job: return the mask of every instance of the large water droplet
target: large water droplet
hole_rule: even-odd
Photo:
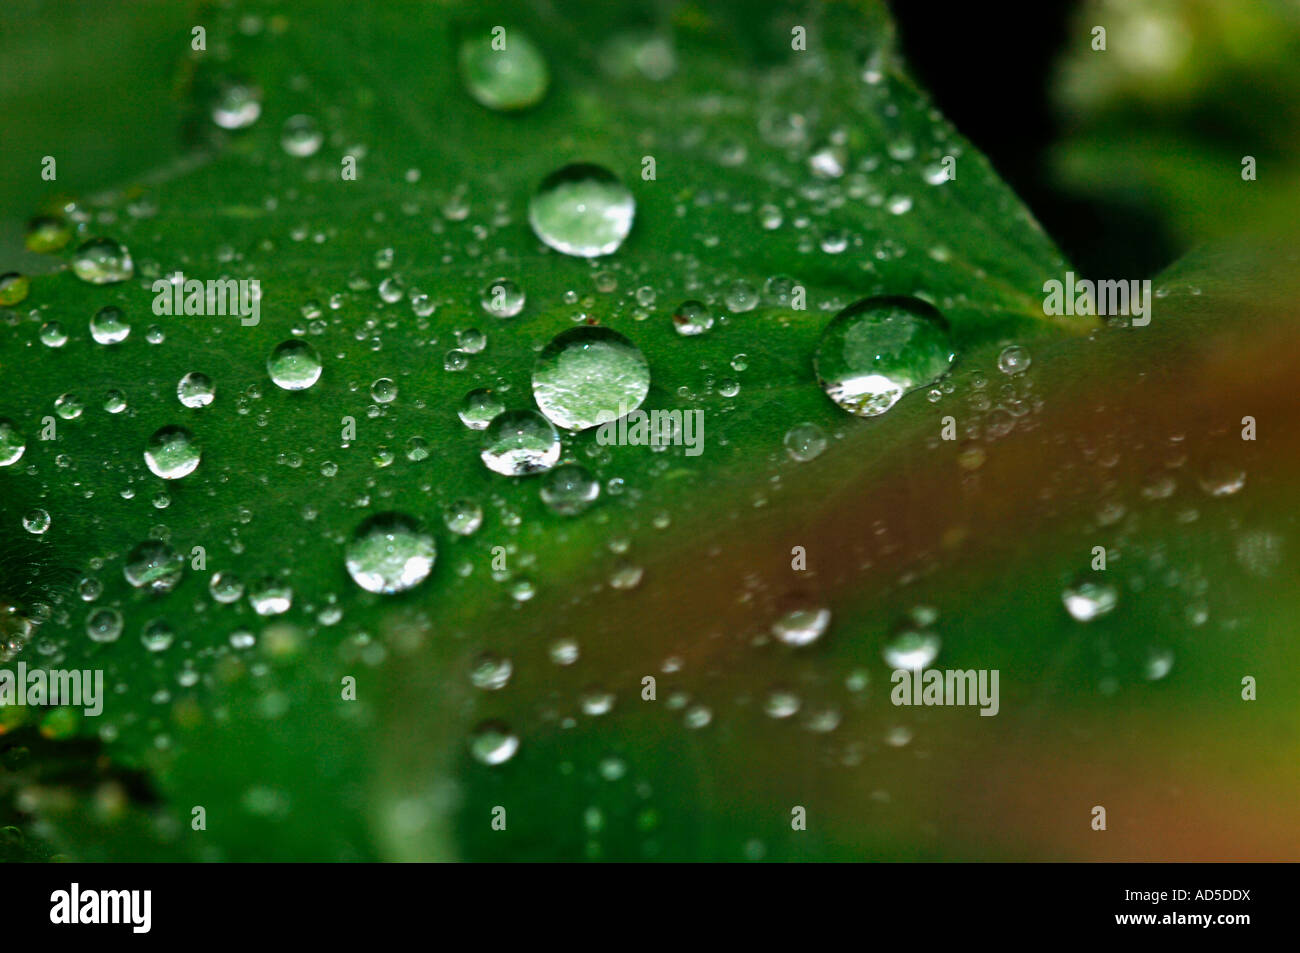
[[[282,342],[274,348],[267,360],[267,370],[273,382],[282,389],[292,391],[304,390],[314,385],[321,375],[322,366],[319,354],[311,344],[301,340],[293,339]]]
[[[631,230],[635,211],[635,201],[630,191],[608,170],[594,164],[572,164],[561,169],[544,179],[529,204],[529,221],[537,237],[550,247],[565,254],[582,257],[594,257],[610,254],[619,248]]]
[[[359,525],[346,549],[345,560],[347,570],[354,581],[368,592],[391,594],[411,589],[429,576],[436,557],[436,544],[433,536],[425,531],[415,519],[400,513],[390,512],[372,515]]]
[[[144,457],[149,468],[156,476],[169,480],[179,479],[188,475],[196,469],[201,459],[201,449],[188,429],[178,426],[166,426],[155,432],[146,446]]]
[[[94,284],[104,284],[120,282],[130,279],[134,273],[134,265],[130,254],[126,247],[113,240],[105,238],[95,238],[84,243],[76,250],[72,263],[74,274],[84,281]]]
[[[823,331],[813,363],[822,388],[838,406],[858,416],[874,416],[888,411],[906,392],[932,384],[948,371],[956,356],[946,330],[946,323],[936,309],[920,299],[897,296],[884,296],[861,300],[840,312]]]
[[[632,342],[617,332],[599,326],[582,326],[562,333],[552,340],[539,355],[533,371],[533,393],[539,407],[550,421],[568,430],[578,431],[617,419],[640,406],[649,391],[650,373],[645,358]]]
[[[459,61],[462,78],[469,93],[480,104],[495,110],[508,111],[523,109],[535,104],[542,99],[549,85],[549,72],[545,58],[528,37],[518,30],[512,28],[496,34],[479,35],[462,42]]]
[[[521,476],[548,470],[558,462],[561,450],[559,434],[548,420],[536,411],[516,410],[501,414],[486,428],[480,456],[486,466],[495,472],[510,476]]]
[[[27,298],[30,285],[29,279],[25,275],[15,272],[0,275],[0,306],[8,307],[18,304]]]

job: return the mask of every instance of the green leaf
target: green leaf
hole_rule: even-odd
[[[1152,327],[1101,331],[1093,320],[1044,314],[1042,284],[1069,267],[985,161],[946,124],[896,62],[882,5],[294,5],[251,20],[240,10],[207,9],[207,51],[193,60],[192,160],[149,181],[67,209],[80,241],[102,234],[127,245],[137,277],[92,286],[67,271],[36,277],[13,313],[0,364],[12,382],[0,407],[28,435],[23,459],[0,471],[11,552],[0,594],[38,624],[21,655],[47,666],[103,669],[111,689],[103,716],[45,715],[42,733],[98,743],[116,770],[130,774],[129,807],[94,813],[105,782],[67,780],[33,829],[70,857],[207,859],[1044,857],[1174,849],[1159,834],[1115,848],[1088,839],[1088,809],[1105,798],[1157,795],[1149,774],[1121,772],[1114,759],[1151,753],[1122,732],[1159,732],[1195,713],[1215,752],[1283,708],[1274,693],[1253,708],[1236,700],[1243,665],[1294,664],[1293,641],[1247,647],[1228,636],[1287,618],[1288,602],[1261,614],[1264,585],[1239,566],[1265,566],[1290,530],[1269,520],[1294,473],[1215,432],[1220,456],[1250,473],[1245,495],[1209,500],[1176,446],[1281,397],[1280,374],[1261,375],[1249,359],[1277,346],[1279,320],[1250,327],[1220,318],[1243,305],[1213,282],[1218,264],[1172,277]],[[581,463],[602,483],[599,502],[582,516],[554,513],[538,494],[545,477],[503,477],[480,460],[482,433],[465,428],[456,410],[471,389],[490,388],[508,410],[532,408],[531,377],[538,350],[575,325],[601,325],[629,338],[647,359],[647,409],[703,412],[703,454],[563,436],[565,458]],[[930,301],[946,322],[954,373],[938,386],[905,395],[886,415],[846,415],[817,387],[818,338],[836,312],[875,294]],[[572,163],[598,163],[630,189],[637,205],[631,232],[615,253],[593,261],[552,252],[529,227],[529,200],[547,176]],[[939,610],[940,665],[1002,669],[1004,710],[988,719],[971,710],[890,706],[883,647],[918,605]],[[348,577],[343,552],[355,529],[374,512],[401,512],[432,529],[439,549],[431,577],[406,593],[364,592]],[[494,112],[466,90],[461,44],[528,36],[550,71],[545,96],[534,107]],[[261,316],[155,316],[157,277],[258,279]],[[1122,553],[1117,611],[1093,624],[1065,613],[1060,596],[1096,544]],[[164,540],[186,560],[180,584],[161,594],[129,586],[128,554],[146,539]],[[203,455],[191,475],[163,482],[145,465],[150,435],[169,425],[192,430]],[[310,341],[324,362],[314,386],[282,391],[268,377],[266,357],[282,341]],[[259,617],[248,598],[225,603],[208,592],[213,573],[292,590],[292,608]],[[800,649],[778,643],[771,626],[794,609],[829,609],[822,638]],[[247,129],[222,130],[211,111],[232,86],[260,90],[260,116]],[[1263,783],[1272,760],[1237,773],[1176,763],[1180,785]],[[484,723],[504,725],[519,750],[501,764],[484,764],[471,751]],[[94,343],[87,323],[101,307],[118,306],[132,325],[126,341]],[[517,317],[499,318],[482,305],[499,279],[517,283],[527,300]],[[787,434],[806,424],[824,433],[828,449],[799,463],[786,448]],[[466,538],[448,530],[443,512],[471,500],[484,511],[482,528]],[[495,692],[474,685],[484,652],[510,662],[510,683]],[[704,302],[714,326],[682,336],[671,315],[684,301]],[[215,402],[184,407],[175,389],[198,371],[216,385]],[[86,622],[97,609],[120,611],[119,639],[96,643]],[[314,154],[281,138],[308,114],[324,134]],[[1029,372],[1004,376],[997,363],[1008,345],[1028,348]],[[785,689],[801,709],[788,720],[762,712],[773,689]],[[1247,818],[1234,830],[1243,853],[1273,849]],[[1148,468],[1170,471],[1179,489],[1148,502]],[[155,619],[175,633],[171,647],[151,651],[141,633]],[[1149,653],[1173,649],[1175,668],[1148,685]],[[1262,591],[1221,607],[1211,579]],[[19,529],[26,512],[46,510],[51,528],[37,537]],[[1060,760],[1066,742],[1112,771]],[[1209,627],[1186,623],[1194,600],[1210,600]],[[60,322],[69,340],[43,344],[42,325]],[[33,735],[36,715],[7,725],[16,739]],[[956,179],[934,183],[945,155],[955,157]],[[791,831],[791,807],[809,811],[808,831]],[[55,414],[73,393],[85,405],[75,418]],[[91,603],[79,597],[83,575],[103,585]],[[396,383],[396,399],[372,398],[372,384]],[[104,411],[105,393],[119,390],[127,409]],[[655,701],[642,701],[643,678],[658,683]],[[806,30],[807,50],[791,48],[795,27]],[[492,828],[493,808],[505,809],[504,831]]]

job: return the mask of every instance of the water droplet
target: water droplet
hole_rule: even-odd
[[[783,442],[788,455],[797,462],[806,462],[816,458],[825,450],[828,441],[825,432],[817,425],[810,423],[804,423],[791,428],[785,435]]]
[[[521,312],[526,302],[526,294],[516,283],[505,278],[497,278],[485,287],[481,295],[481,305],[488,313],[500,318],[514,317]]]
[[[483,520],[483,512],[481,506],[470,500],[460,499],[452,502],[445,507],[443,515],[445,524],[450,531],[459,535],[466,536],[471,535],[481,527]]]
[[[886,663],[895,669],[921,670],[932,663],[939,653],[941,641],[938,635],[933,632],[906,627],[891,638],[881,651]]]
[[[159,652],[164,651],[172,645],[174,640],[174,632],[168,623],[162,620],[153,620],[146,624],[141,634],[141,643],[149,652]]]
[[[480,457],[489,470],[509,476],[521,476],[548,470],[558,462],[561,450],[561,443],[558,432],[542,414],[529,410],[516,410],[499,414],[485,430]]]
[[[72,420],[80,417],[84,409],[84,404],[76,394],[66,393],[55,399],[54,408],[57,415],[64,420]]]
[[[345,559],[347,571],[356,583],[369,592],[390,594],[409,590],[429,576],[436,557],[436,544],[433,536],[425,531],[415,519],[400,513],[389,512],[371,515],[358,526],[346,548]]]
[[[26,276],[15,272],[11,272],[0,275],[0,306],[6,307],[16,305],[25,300],[29,292],[30,282]]]
[[[77,250],[71,263],[75,275],[82,280],[94,284],[104,284],[120,282],[130,279],[134,273],[134,263],[126,247],[113,240],[105,238],[96,238],[83,243]]]
[[[1155,681],[1164,678],[1172,669],[1175,659],[1174,653],[1171,649],[1154,647],[1148,650],[1147,657],[1144,664],[1144,675],[1149,680]]]
[[[127,556],[123,566],[123,573],[127,582],[134,588],[145,588],[155,593],[170,592],[182,578],[184,563],[183,557],[169,545],[159,540],[146,540],[133,548]]]
[[[151,472],[162,479],[173,480],[187,476],[197,468],[201,459],[201,449],[188,429],[178,426],[166,426],[155,432],[150,439],[144,452],[144,458]]]
[[[1011,345],[1002,350],[998,357],[997,362],[998,367],[1001,372],[1008,375],[1013,375],[1021,373],[1028,369],[1031,363],[1031,355],[1027,348],[1019,345]]]
[[[221,128],[229,130],[242,129],[252,125],[261,115],[260,91],[255,88],[244,84],[230,83],[223,88],[213,107],[212,114],[213,121]]]
[[[479,724],[473,731],[470,742],[471,753],[475,759],[486,765],[499,765],[509,760],[516,752],[519,746],[519,739],[503,722],[492,720]]]
[[[572,164],[561,169],[544,179],[529,204],[529,221],[537,237],[550,247],[565,254],[581,257],[594,257],[610,254],[620,247],[632,228],[636,203],[630,191],[608,170],[592,164]]]
[[[64,220],[50,216],[40,216],[30,221],[25,238],[25,245],[29,251],[45,254],[61,250],[72,237],[72,230]]]
[[[639,349],[621,334],[600,326],[581,326],[562,333],[552,340],[541,352],[534,367],[532,378],[533,394],[540,409],[551,422],[568,430],[579,431],[616,419],[639,407],[649,391],[650,375],[648,364]]]
[[[1244,487],[1246,480],[1246,472],[1241,468],[1224,459],[1211,459],[1202,465],[1198,480],[1203,491],[1214,497],[1230,496],[1238,492]]]
[[[51,522],[50,514],[45,510],[37,508],[30,511],[23,517],[22,524],[25,530],[34,535],[42,535],[49,529]]]
[[[541,499],[553,511],[562,515],[571,516],[581,514],[596,501],[600,492],[600,484],[583,466],[573,463],[558,466],[544,477],[540,491]]]
[[[1081,577],[1077,582],[1063,590],[1062,595],[1063,604],[1071,616],[1078,621],[1087,622],[1110,613],[1115,608],[1118,598],[1118,592],[1115,586],[1108,582],[1085,577]]]
[[[200,408],[205,407],[212,403],[215,395],[215,386],[209,377],[199,372],[189,372],[178,382],[177,395],[182,405],[189,408]]]
[[[9,466],[17,462],[24,454],[26,447],[26,439],[11,420],[4,418],[0,418],[0,467]]]
[[[956,356],[947,333],[944,319],[933,307],[918,299],[888,296],[864,299],[839,312],[823,331],[813,363],[822,388],[838,406],[858,416],[874,416],[888,411],[905,393],[932,384],[948,371]]]
[[[734,313],[744,313],[754,310],[759,302],[759,295],[757,290],[750,282],[743,280],[735,280],[729,287],[724,298],[727,308]]]
[[[513,664],[509,658],[502,657],[490,652],[484,652],[474,660],[470,673],[471,682],[476,687],[490,691],[502,689],[507,685],[513,672]]]
[[[520,110],[536,104],[544,97],[549,84],[549,72],[545,58],[531,40],[519,30],[512,28],[500,35],[504,48],[494,49],[495,35],[479,35],[466,40],[461,45],[459,59],[461,75],[467,90],[474,100],[488,108],[501,111]]]
[[[464,397],[458,410],[458,415],[466,427],[473,430],[483,430],[498,416],[505,411],[504,404],[488,389],[484,388],[471,391]]]
[[[268,616],[284,613],[292,606],[293,594],[291,587],[273,577],[265,577],[251,587],[248,594],[249,601],[258,616]]]
[[[209,582],[209,592],[214,600],[222,604],[232,604],[243,597],[245,590],[244,582],[237,576],[232,573],[219,571],[213,574]]]
[[[823,608],[797,608],[786,613],[772,624],[772,632],[778,640],[788,645],[799,647],[809,645],[818,640],[826,630],[831,618],[830,610]]]
[[[100,643],[108,643],[116,641],[120,637],[123,627],[123,618],[121,613],[115,609],[103,608],[91,613],[87,619],[86,626],[87,634],[91,640]]]
[[[61,323],[57,321],[44,322],[38,334],[42,343],[51,348],[58,348],[67,343],[68,336]]]
[[[370,390],[371,397],[377,404],[386,404],[395,400],[398,394],[398,388],[395,382],[388,378],[379,378],[372,383]]]
[[[694,300],[689,300],[680,304],[672,315],[673,326],[679,335],[686,336],[694,336],[702,334],[710,330],[714,323],[714,317],[710,308],[701,302]]]
[[[323,134],[316,120],[307,115],[295,115],[285,121],[281,135],[281,145],[285,152],[294,157],[309,157],[318,151],[323,142]]]
[[[801,708],[801,699],[796,693],[786,688],[773,688],[768,694],[764,704],[764,712],[772,718],[781,719],[791,717]]]
[[[267,360],[267,370],[273,382],[280,388],[290,391],[304,390],[314,385],[321,376],[322,366],[319,354],[311,344],[301,340],[293,339],[282,342],[274,348]]]

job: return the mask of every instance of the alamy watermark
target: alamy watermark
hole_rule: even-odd
[[[99,716],[103,710],[103,670],[60,670],[28,669],[25,662],[19,662],[16,670],[0,669],[0,706],[63,706],[83,709],[85,715],[91,717]]]
[[[599,445],[635,445],[655,447],[684,446],[686,456],[697,456],[702,453],[704,434],[703,410],[698,409],[682,410],[678,409],[645,411],[631,408],[620,402],[617,418],[602,424],[597,428],[596,440]]]
[[[151,286],[155,296],[152,307],[154,314],[161,316],[201,315],[240,316],[242,326],[256,326],[260,321],[261,288],[259,279],[210,279],[206,281],[187,279],[178,271],[168,277],[155,280]]]
[[[1000,670],[946,670],[918,669],[895,669],[890,677],[894,687],[891,692],[891,702],[896,706],[980,706],[980,716],[996,716],[1000,708],[999,687]]]
[[[1089,279],[1077,279],[1072,271],[1066,273],[1064,282],[1058,279],[1050,279],[1042,285],[1045,296],[1043,307],[1045,314],[1055,316],[1066,315],[1131,316],[1130,327],[1145,327],[1151,320],[1151,280],[1104,280],[1095,282]]]

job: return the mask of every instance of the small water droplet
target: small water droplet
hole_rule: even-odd
[[[772,624],[772,632],[778,640],[788,645],[799,647],[812,644],[824,634],[830,622],[831,614],[828,609],[816,607],[801,607],[787,612]]]
[[[491,720],[479,724],[472,733],[470,743],[471,753],[475,759],[486,765],[501,765],[514,756],[519,746],[519,739],[503,722]]]
[[[582,513],[596,501],[600,492],[600,484],[581,464],[571,463],[559,466],[547,473],[543,480],[540,492],[541,499],[552,510],[560,515],[573,516]]]
[[[302,340],[290,339],[276,346],[267,359],[267,370],[273,382],[282,389],[290,391],[304,390],[314,385],[321,376],[322,364],[318,353],[312,345]]]
[[[1087,622],[1110,613],[1116,607],[1119,592],[1111,582],[1081,576],[1076,582],[1063,590],[1062,599],[1065,608],[1074,619],[1083,622]]]

